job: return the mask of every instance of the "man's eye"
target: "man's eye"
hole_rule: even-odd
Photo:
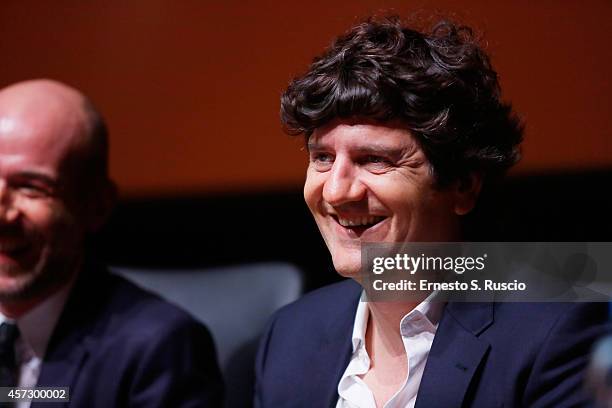
[[[364,165],[370,164],[381,165],[391,165],[391,161],[387,158],[382,156],[373,155],[369,155],[364,157],[361,161]]]
[[[333,165],[335,159],[333,155],[328,153],[318,152],[312,152],[310,155],[310,164],[312,168],[318,171],[328,171]]]
[[[387,157],[379,155],[365,155],[359,159],[359,164],[365,169],[374,173],[386,172],[395,166],[393,161]]]
[[[384,158],[379,156],[371,155],[366,157],[366,162],[373,163],[384,163],[388,161]]]
[[[42,186],[27,184],[23,184],[15,187],[15,189],[21,194],[27,197],[33,198],[46,197],[52,194],[50,190]]]
[[[329,163],[333,162],[333,157],[331,154],[323,153],[316,153],[311,155],[311,161],[316,162],[325,163]]]

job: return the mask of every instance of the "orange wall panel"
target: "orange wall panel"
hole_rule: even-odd
[[[283,135],[278,120],[279,96],[291,77],[303,71],[313,56],[319,53],[335,36],[373,12],[428,15],[434,8],[468,23],[483,32],[501,78],[505,97],[511,100],[528,123],[523,160],[517,170],[523,172],[612,167],[611,123],[610,114],[612,87],[609,74],[612,58],[609,45],[611,1],[541,2],[435,1],[398,1],[226,2],[159,0],[133,1],[64,1],[4,0],[0,5],[0,86],[33,77],[51,77],[70,83],[90,95],[106,116],[111,129],[111,172],[126,194],[153,194],[270,188],[299,185],[303,179],[306,161],[300,142]]]

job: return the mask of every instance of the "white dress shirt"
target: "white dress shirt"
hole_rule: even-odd
[[[413,408],[425,366],[445,303],[432,301],[435,291],[400,320],[400,331],[408,363],[408,372],[403,384],[384,406],[384,408]],[[360,301],[357,308],[352,337],[353,354],[350,361],[338,384],[338,400],[335,408],[375,408],[376,404],[373,393],[361,377],[369,371],[371,362],[366,347],[365,341],[369,312],[368,302]]]
[[[67,285],[24,314],[16,321],[20,334],[15,343],[17,364],[19,368],[17,387],[36,387],[40,373],[42,361],[49,341],[66,301],[72,285]],[[15,408],[29,408],[31,402],[20,402],[15,404]],[[14,322],[14,320],[8,318],[0,313],[0,324],[5,321]]]

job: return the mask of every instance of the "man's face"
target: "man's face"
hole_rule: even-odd
[[[31,113],[10,111],[4,114],[0,104],[0,301],[29,299],[43,294],[68,280],[80,259],[85,232],[81,220],[79,200],[75,193],[74,178],[66,171],[74,154],[74,135],[83,129],[74,116],[61,117],[61,109],[43,113],[35,117]]]
[[[408,131],[398,126],[361,123],[354,124],[336,121],[315,131],[308,141],[310,160],[304,190],[305,200],[312,213],[331,254],[335,268],[342,276],[355,277],[361,266],[361,242],[405,242],[450,241],[458,238],[458,217],[455,210],[455,195],[452,189],[442,190],[434,188],[434,180],[429,163],[420,146]]]

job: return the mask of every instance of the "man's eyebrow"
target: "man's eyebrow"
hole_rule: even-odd
[[[369,145],[355,148],[350,150],[360,154],[381,154],[393,156],[400,155],[405,151],[405,147],[388,147],[380,145]],[[323,144],[314,142],[309,142],[307,145],[307,149],[310,151],[317,151],[326,150],[327,146]]]
[[[324,148],[326,147],[322,144],[314,142],[308,142],[306,146],[308,151],[318,151],[326,149]]]
[[[13,174],[11,178],[23,179],[34,180],[42,182],[50,186],[56,186],[59,184],[57,179],[50,175],[41,172],[33,171],[25,170],[27,171],[20,171]]]
[[[354,149],[357,153],[364,154],[375,154],[392,156],[396,156],[400,155],[405,151],[405,147],[389,147],[378,145],[372,145],[370,146],[365,146]]]

